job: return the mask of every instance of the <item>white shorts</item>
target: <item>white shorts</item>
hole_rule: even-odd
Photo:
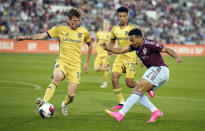
[[[169,78],[169,68],[165,66],[161,66],[157,67],[155,66],[150,67],[144,74],[143,77],[145,79],[154,85],[155,86],[151,89],[155,90],[167,82]]]

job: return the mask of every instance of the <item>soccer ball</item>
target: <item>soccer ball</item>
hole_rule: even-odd
[[[43,118],[49,118],[53,116],[54,112],[54,108],[52,104],[48,103],[44,103],[39,109],[40,116]]]

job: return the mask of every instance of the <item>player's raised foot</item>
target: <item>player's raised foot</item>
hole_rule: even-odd
[[[157,110],[153,112],[152,111],[152,115],[150,119],[151,120],[146,121],[149,122],[154,122],[159,118],[162,116],[163,116],[163,112],[161,110]]]
[[[123,116],[120,112],[116,111],[118,112],[111,112],[110,110],[106,109],[105,112],[109,115],[114,118],[119,122],[121,122],[124,116],[124,114]]]
[[[68,113],[67,105],[64,104],[64,100],[61,105],[62,109],[62,113],[65,117],[66,115],[67,117]]]
[[[121,109],[123,106],[123,104],[120,104],[114,107],[111,108],[113,109]]]
[[[36,100],[36,104],[38,109],[45,103],[47,103],[40,98],[37,98]]]
[[[106,82],[102,82],[104,83],[99,87],[102,88],[106,88],[107,87],[107,83]]]
[[[155,97],[154,96],[154,91],[153,90],[149,90],[148,93],[151,98]]]

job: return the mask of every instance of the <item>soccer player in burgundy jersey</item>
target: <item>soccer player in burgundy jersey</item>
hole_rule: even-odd
[[[109,47],[104,44],[102,45],[104,49],[113,53],[118,54],[124,53],[132,51],[136,51],[136,55],[140,58],[143,63],[148,69],[144,74],[141,79],[139,84],[134,88],[133,92],[130,96],[126,101],[123,107],[120,111],[114,112],[107,110],[106,111],[109,115],[113,117],[119,122],[120,122],[131,107],[137,102],[142,100],[143,99],[145,105],[152,108],[152,114],[151,118],[146,122],[153,122],[163,115],[163,112],[155,107],[148,99],[144,94],[147,91],[151,89],[155,90],[167,82],[169,78],[169,70],[162,57],[160,53],[160,52],[168,54],[168,55],[173,57],[176,59],[176,63],[181,63],[182,61],[181,57],[180,57],[171,49],[155,41],[146,39],[142,37],[142,33],[141,30],[137,29],[132,29],[129,33],[129,39],[131,43],[131,45],[126,47],[116,48]]]

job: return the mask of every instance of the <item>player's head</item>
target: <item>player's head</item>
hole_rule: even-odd
[[[133,44],[137,46],[141,45],[143,41],[142,32],[140,29],[135,28],[135,29],[130,30],[128,36],[129,34],[129,39],[132,43]]]
[[[108,19],[104,19],[103,22],[103,30],[105,31],[109,31],[110,25],[110,21]]]
[[[79,27],[81,20],[81,13],[79,9],[75,8],[71,8],[68,13],[68,19],[70,28],[74,29],[75,30]]]
[[[127,24],[128,20],[128,9],[125,7],[121,7],[117,9],[117,13],[118,17],[119,20],[121,25],[123,25]]]

